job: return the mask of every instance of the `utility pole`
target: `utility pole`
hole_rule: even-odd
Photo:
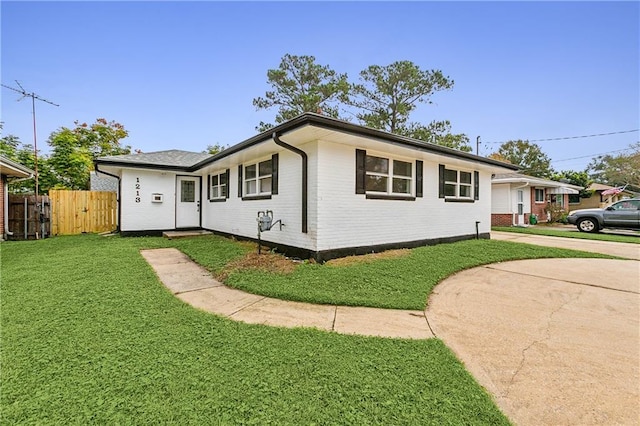
[[[6,88],[15,91],[23,96],[17,101],[20,101],[29,96],[32,100],[33,129],[34,151],[34,160],[35,182],[35,196],[36,214],[40,213],[38,216],[44,212],[44,200],[40,209],[38,206],[38,197],[39,185],[38,164],[37,143],[36,120],[36,116],[35,99],[55,106],[60,106],[57,104],[47,100],[37,95],[33,92],[29,93],[23,87],[16,79],[15,81],[20,89],[17,89],[4,84],[0,84]],[[41,234],[44,238],[45,231],[44,220],[39,220],[41,224]],[[36,230],[36,238],[38,238],[38,234]],[[27,237],[25,234],[25,240]]]
[[[476,141],[476,155],[480,156],[479,155],[479,150],[480,140],[480,136],[477,136]]]

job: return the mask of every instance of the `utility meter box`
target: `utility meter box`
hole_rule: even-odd
[[[272,217],[268,215],[265,214],[258,217],[258,219],[259,227],[261,232],[269,231],[271,229],[272,221]]]

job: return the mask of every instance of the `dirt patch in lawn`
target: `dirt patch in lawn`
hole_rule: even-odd
[[[351,256],[335,259],[326,262],[327,265],[336,266],[347,266],[356,264],[369,263],[380,260],[393,259],[408,256],[412,251],[408,249],[399,249],[395,250],[390,250],[378,253],[372,253],[364,255]]]
[[[220,273],[216,275],[217,280],[224,281],[232,273],[236,271],[250,269],[273,273],[284,274],[289,274],[294,271],[299,262],[289,259],[282,255],[270,252],[259,254],[252,252],[237,260],[233,261],[226,265]]]

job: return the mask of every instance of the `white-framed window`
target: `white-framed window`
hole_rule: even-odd
[[[243,196],[250,196],[271,195],[272,187],[272,159],[267,160],[244,166],[244,179],[243,183],[244,191]]]
[[[227,197],[228,191],[227,172],[222,172],[222,173],[211,175],[210,180],[210,199],[222,199]]]
[[[540,188],[535,188],[534,191],[535,192],[534,197],[535,203],[543,203],[545,202],[545,198],[544,189]]]
[[[365,189],[367,193],[379,194],[398,195],[407,196],[412,194],[414,174],[414,170],[412,162],[391,158],[372,155],[366,155],[365,160]]]
[[[444,194],[445,198],[468,199],[473,199],[473,172],[445,168],[444,173]]]

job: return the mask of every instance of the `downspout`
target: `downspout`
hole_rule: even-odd
[[[529,186],[529,182],[526,182],[526,183],[520,186],[513,188],[513,189],[517,190]],[[512,226],[516,226],[516,223],[515,218],[516,214],[512,214]],[[523,197],[523,201],[524,203],[524,199]],[[523,214],[524,216],[524,211]]]
[[[100,170],[99,169],[99,164],[94,162],[94,170],[99,173],[100,173],[116,178],[118,182],[117,202],[118,214],[118,221],[117,225],[116,232],[120,232],[121,218],[121,204],[120,200],[121,194],[121,180],[120,176],[107,172]]]
[[[301,156],[302,164],[302,201],[301,205],[302,211],[302,233],[307,233],[308,229],[307,222],[308,224],[308,157],[305,152],[280,140],[279,135],[275,131],[272,136],[273,139],[276,144]]]

